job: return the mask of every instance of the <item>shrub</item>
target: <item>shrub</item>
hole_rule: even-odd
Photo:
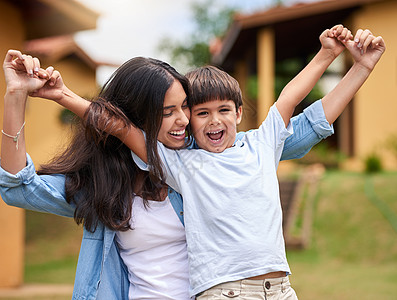
[[[379,155],[375,153],[372,153],[365,158],[365,172],[368,173],[377,173],[382,171],[383,169],[381,159]]]

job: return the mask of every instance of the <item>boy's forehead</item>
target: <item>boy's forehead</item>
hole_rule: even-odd
[[[195,104],[192,107],[193,111],[195,109],[205,108],[207,107],[209,108],[223,106],[229,106],[234,107],[235,105],[235,104],[233,100],[223,99],[222,100],[218,99],[212,99],[214,100],[209,100],[203,103]]]

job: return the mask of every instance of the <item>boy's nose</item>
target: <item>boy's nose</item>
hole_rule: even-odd
[[[212,115],[212,117],[210,121],[210,125],[216,125],[220,123],[220,121],[217,115]]]

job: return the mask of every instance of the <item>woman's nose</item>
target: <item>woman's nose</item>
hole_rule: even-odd
[[[177,121],[179,125],[184,125],[184,126],[188,125],[189,121],[189,119],[185,113],[186,112],[183,111],[179,112],[179,113]]]

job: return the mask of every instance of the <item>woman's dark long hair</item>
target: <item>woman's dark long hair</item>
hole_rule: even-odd
[[[87,230],[94,231],[99,222],[112,229],[124,231],[129,229],[135,185],[137,181],[137,176],[143,177],[143,184],[137,193],[145,200],[150,199],[160,200],[160,191],[164,184],[162,180],[163,176],[161,164],[157,151],[157,137],[162,123],[163,105],[165,94],[174,81],[179,80],[188,96],[190,93],[189,84],[186,78],[165,62],[149,58],[136,57],[130,60],[117,69],[103,87],[97,99],[92,102],[86,114],[86,119],[76,127],[76,132],[71,142],[65,151],[56,157],[48,164],[42,166],[38,174],[53,174],[58,173],[66,175],[65,190],[67,202],[76,205],[74,219],[79,224],[83,224]],[[111,135],[96,136],[99,131],[96,122],[104,112],[124,119],[125,123],[131,122],[146,133],[146,138],[149,172],[140,171],[132,159],[130,150],[119,140]]]

